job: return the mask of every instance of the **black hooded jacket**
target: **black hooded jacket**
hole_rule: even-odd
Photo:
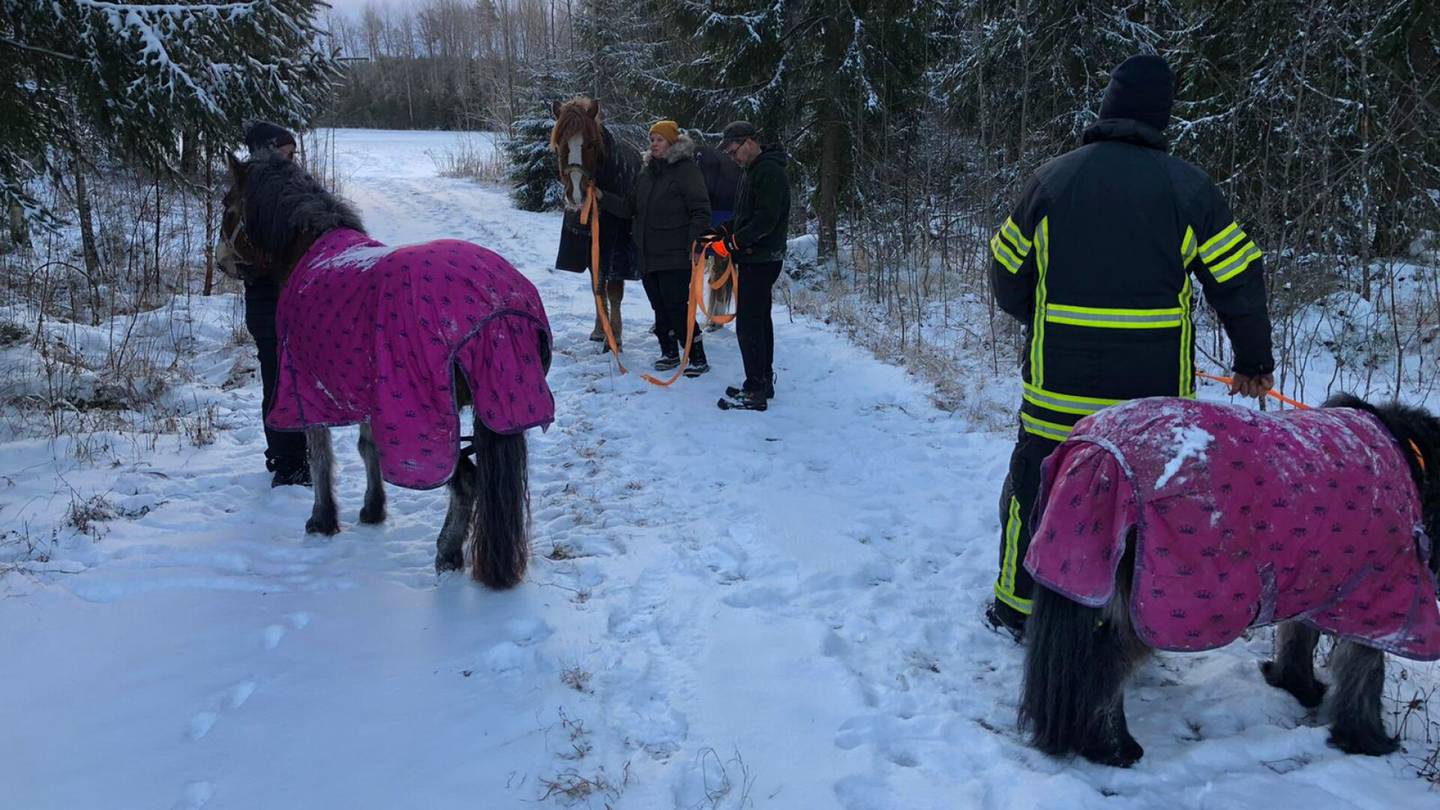
[[[739,251],[734,260],[739,264],[763,263],[782,260],[786,253],[788,224],[790,213],[789,182],[785,167],[787,162],[785,152],[777,145],[766,145],[748,168],[742,173],[736,198],[733,225],[733,237]]]
[[[1135,119],[1102,119],[1086,131],[1083,146],[1044,165],[1026,185],[1013,213],[991,240],[993,292],[1000,308],[1028,325],[1028,344],[1023,363],[1022,429],[1044,438],[1063,440],[1078,419],[1111,403],[1146,396],[1194,396],[1195,389],[1194,295],[1196,282],[1224,326],[1234,348],[1234,370],[1251,376],[1269,372],[1274,368],[1261,251],[1232,215],[1220,191],[1204,172],[1169,153],[1162,132]]]

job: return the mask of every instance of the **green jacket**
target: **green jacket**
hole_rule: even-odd
[[[671,146],[663,160],[657,161],[646,155],[644,164],[629,195],[604,194],[599,201],[601,209],[620,217],[632,219],[632,237],[637,249],[637,259],[643,274],[669,270],[689,270],[691,244],[710,229],[711,210],[703,174],[694,159],[696,148],[692,138],[684,134]]]
[[[733,229],[734,240],[738,250],[735,260],[743,265],[783,260],[786,252],[788,223],[790,214],[789,182],[785,168],[787,157],[779,145],[770,145],[765,147],[743,174],[737,196]]]

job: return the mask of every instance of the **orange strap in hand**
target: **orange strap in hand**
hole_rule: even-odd
[[[1313,409],[1310,406],[1285,396],[1271,389],[1267,395],[1298,409],[1305,410]],[[1412,438],[1408,444],[1422,473],[1427,473],[1426,465],[1423,454],[1418,444]],[[1234,379],[1210,374],[1196,370],[1195,376],[1229,385],[1233,383]]]
[[[1311,407],[1297,400],[1292,399],[1272,389],[1266,392],[1266,395],[1298,409],[1305,410],[1311,409]],[[1194,372],[1197,377],[1229,385],[1233,385],[1233,378],[1213,375],[1198,370]]]
[[[591,252],[590,263],[592,287],[597,315],[610,350],[615,359],[621,374],[627,373],[617,345],[601,294],[599,235],[600,221],[595,183],[591,182],[587,186],[586,200],[580,212],[580,225],[589,224],[591,235]]]

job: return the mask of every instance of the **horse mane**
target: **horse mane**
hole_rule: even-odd
[[[262,150],[248,161],[244,192],[245,230],[252,244],[271,262],[281,262],[288,246],[300,235],[307,234],[317,237],[331,230],[344,227],[365,233],[361,218],[352,205],[329,191],[317,180],[296,163],[270,150]]]
[[[556,122],[551,134],[549,144],[552,150],[558,149],[560,144],[576,134],[582,135],[584,142],[595,144],[597,162],[604,162],[606,155],[606,141],[602,125],[589,113],[595,103],[590,97],[582,96],[573,97],[561,105]]]

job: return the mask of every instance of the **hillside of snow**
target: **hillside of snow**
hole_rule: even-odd
[[[135,338],[168,355],[176,381],[154,394],[175,416],[172,432],[109,431],[0,443],[0,806],[19,808],[711,808],[1237,808],[1277,803],[1308,808],[1422,808],[1438,801],[1433,786],[1416,776],[1440,726],[1405,702],[1437,689],[1440,667],[1391,661],[1387,711],[1407,750],[1383,759],[1346,756],[1327,746],[1325,722],[1263,682],[1255,664],[1270,652],[1269,630],[1210,654],[1159,656],[1139,672],[1127,696],[1131,729],[1148,753],[1131,771],[1051,759],[1027,747],[1015,727],[1022,650],[982,624],[997,560],[999,491],[1014,435],[936,408],[926,385],[847,341],[835,328],[776,309],[777,398],[766,414],[718,411],[715,399],[743,375],[732,328],[707,336],[711,374],[659,390],[638,377],[658,352],[642,332],[650,313],[639,284],[628,287],[627,376],[587,340],[594,311],[585,277],[553,271],[560,216],[514,211],[503,189],[438,177],[428,151],[448,148],[452,133],[340,131],[337,174],[374,236],[392,244],[458,236],[497,250],[539,286],[555,333],[556,424],[529,437],[534,556],[526,583],[502,594],[431,568],[447,494],[390,489],[390,520],[380,528],[356,525],[364,479],[353,428],[337,430],[342,532],[333,538],[305,536],[310,490],[268,487],[252,347],[236,340],[237,296],[191,297],[140,319]],[[1012,408],[1016,384],[977,379],[978,396]],[[55,325],[79,351],[110,326]],[[9,345],[0,361],[35,362],[25,345]]]

